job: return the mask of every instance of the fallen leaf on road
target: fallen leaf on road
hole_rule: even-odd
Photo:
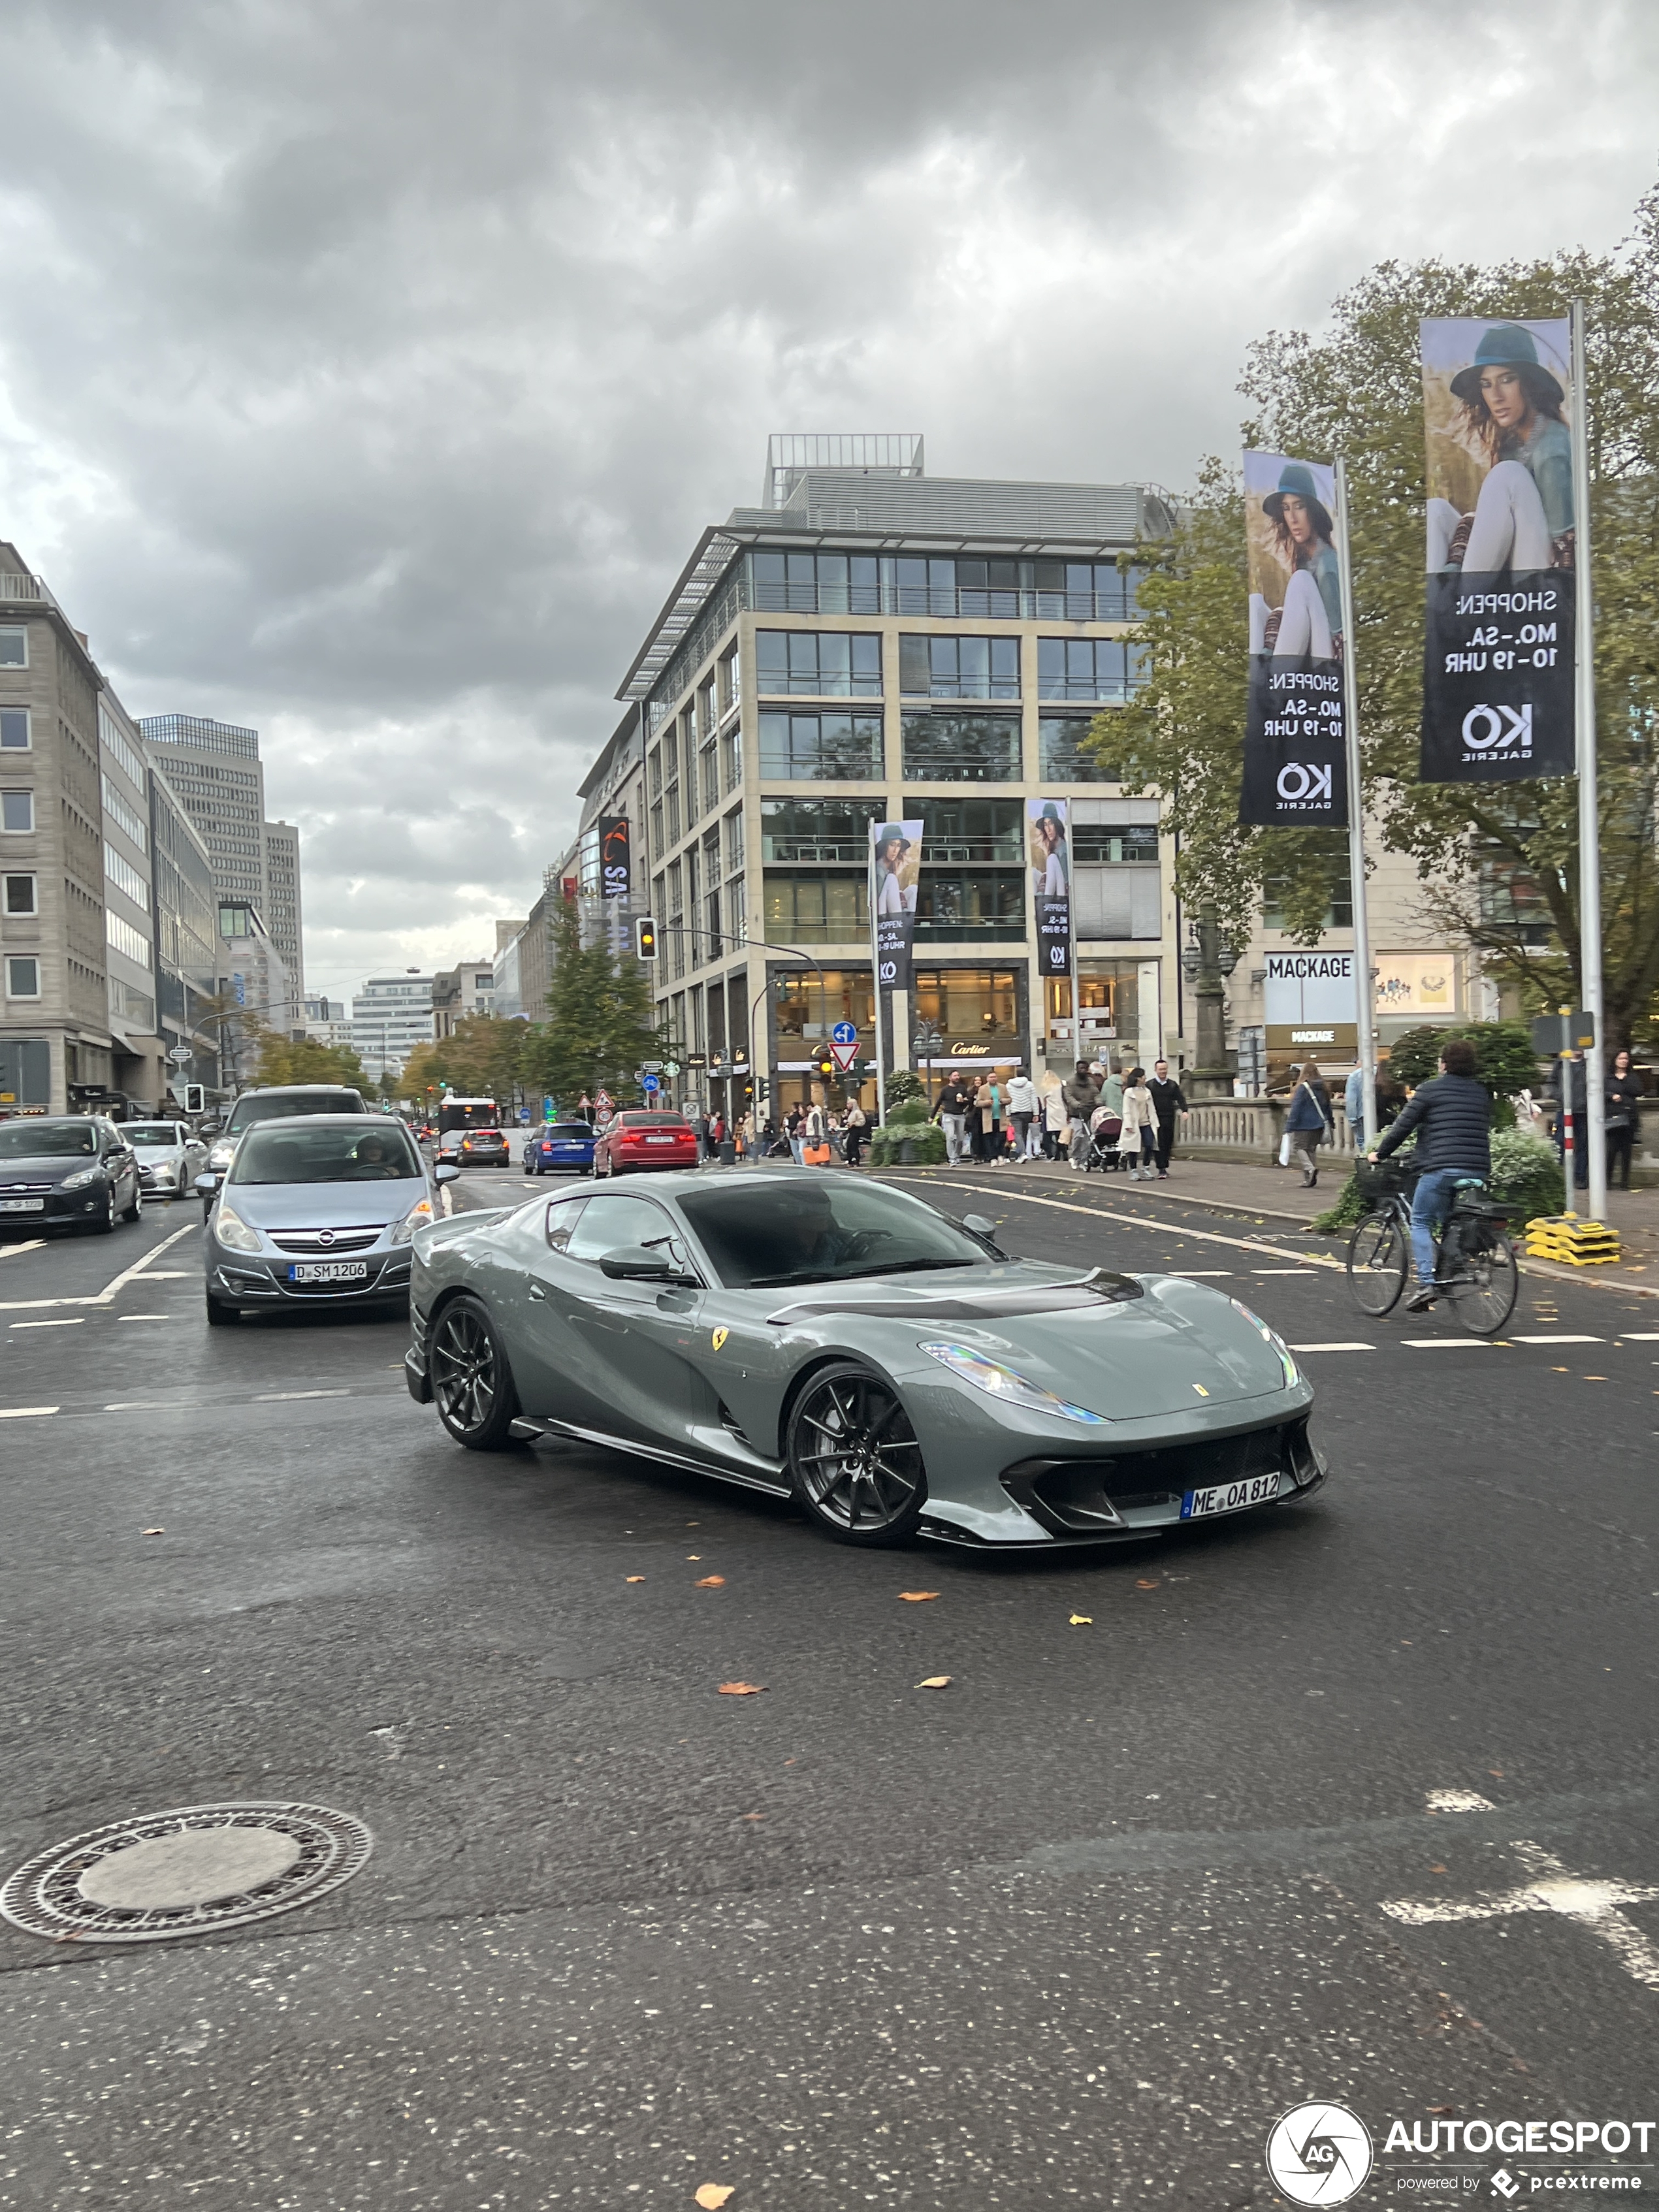
[[[1158,1583],[1156,1579],[1139,1578],[1136,1583],[1136,1588],[1143,1589],[1151,1589],[1158,1587]]]
[[[1088,1625],[1093,1625],[1093,1617],[1074,1613],[1070,1616],[1070,1625],[1073,1626]]]
[[[1445,1874],[1449,1869],[1443,1864],[1435,1864],[1431,1867],[1430,1871],[1434,1874]]]
[[[764,1820],[766,1816],[763,1813],[753,1812],[739,1817],[744,1820],[750,1822],[761,1821]]]
[[[742,1681],[732,1681],[719,1685],[719,1693],[735,1696],[746,1696],[761,1693],[767,1686],[758,1686]]]
[[[1455,2111],[1455,2107],[1449,2105],[1431,2106],[1426,2108],[1431,2113],[1437,2117],[1451,2117]]]
[[[1489,1775],[1493,1778],[1505,1778],[1505,1770],[1488,1770]]]
[[[158,1527],[146,1528],[141,1531],[142,1535],[149,1536],[158,1535],[166,1533],[165,1529]]]
[[[719,2212],[734,2193],[733,2186],[709,2183],[702,2185],[696,2190],[695,2201],[703,2212]]]
[[[920,1688],[940,1689],[950,1685],[953,1678],[948,1675],[939,1675],[927,1678],[915,1686]]]
[[[914,1602],[926,1601],[937,1599],[940,1594],[935,1591],[906,1591],[899,1594],[902,1601]]]
[[[702,1555],[691,1554],[693,1555],[686,1555],[689,1562],[700,1562]]]
[[[725,1587],[725,1577],[715,1575],[697,1581],[694,1586],[702,1589],[710,1589]]]
[[[631,1576],[625,1577],[625,1581],[629,1583],[642,1583],[647,1578],[641,1575],[639,1576]]]

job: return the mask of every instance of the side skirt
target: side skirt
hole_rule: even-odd
[[[556,1434],[756,1491],[769,1496],[786,1498],[792,1494],[788,1483],[780,1476],[772,1480],[672,1450],[554,1419],[523,1419],[513,1423],[513,1434],[526,1438],[544,1434]]]

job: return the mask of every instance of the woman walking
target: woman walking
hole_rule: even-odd
[[[1044,1156],[1052,1161],[1058,1158],[1066,1146],[1069,1121],[1062,1084],[1051,1074],[1048,1079],[1048,1087],[1044,1093],[1042,1114]]]
[[[1144,1069],[1137,1066],[1131,1070],[1123,1093],[1121,1126],[1117,1145],[1118,1154],[1127,1161],[1130,1180],[1153,1179],[1155,1171],[1152,1166],[1156,1144],[1156,1112],[1153,1099],[1147,1085]]]
[[[1607,1153],[1607,1177],[1610,1187],[1614,1183],[1617,1164],[1622,1160],[1623,1172],[1620,1186],[1628,1192],[1635,1137],[1639,1127],[1640,1102],[1643,1096],[1641,1080],[1633,1069],[1630,1051],[1622,1048],[1615,1056],[1613,1071],[1606,1084],[1605,1124]]]
[[[1031,1131],[1037,1108],[1036,1091],[1030,1079],[1018,1072],[1008,1082],[1006,1102],[1008,1116],[1012,1133],[1012,1157],[1017,1163],[1034,1155]]]
[[[1303,1064],[1300,1079],[1291,1097],[1285,1126],[1291,1139],[1291,1153],[1301,1162],[1304,1188],[1316,1187],[1317,1181],[1317,1146],[1325,1137],[1334,1133],[1334,1115],[1328,1092],[1313,1060]]]
[[[861,1152],[867,1126],[866,1116],[855,1097],[848,1103],[845,1118],[844,1155],[848,1164],[854,1169],[860,1166]]]

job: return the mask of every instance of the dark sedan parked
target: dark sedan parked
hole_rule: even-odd
[[[0,1123],[0,1223],[26,1228],[78,1229],[88,1233],[109,1233],[119,1219],[137,1221],[143,1202],[138,1161],[115,1124],[98,1116],[36,1118],[24,1116]]]
[[[572,1121],[550,1124],[532,1131],[526,1139],[521,1158],[525,1175],[538,1176],[547,1172],[573,1171],[584,1175],[592,1174],[595,1142],[593,1128],[582,1121]]]

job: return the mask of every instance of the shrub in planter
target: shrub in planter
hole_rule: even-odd
[[[877,1167],[900,1164],[942,1164],[947,1158],[947,1146],[943,1130],[930,1120],[925,1097],[909,1097],[890,1110],[886,1123],[874,1132],[870,1147],[871,1164]]]
[[[1491,1186],[1494,1198],[1512,1208],[1511,1232],[1518,1231],[1528,1218],[1560,1212],[1564,1192],[1562,1171],[1553,1147],[1534,1134],[1516,1128],[1494,1128],[1490,1138],[1492,1170]],[[1350,1175],[1334,1206],[1315,1218],[1313,1227],[1334,1233],[1352,1228],[1368,1208],[1354,1174]],[[1416,1146],[1413,1136],[1390,1158],[1407,1158]]]

